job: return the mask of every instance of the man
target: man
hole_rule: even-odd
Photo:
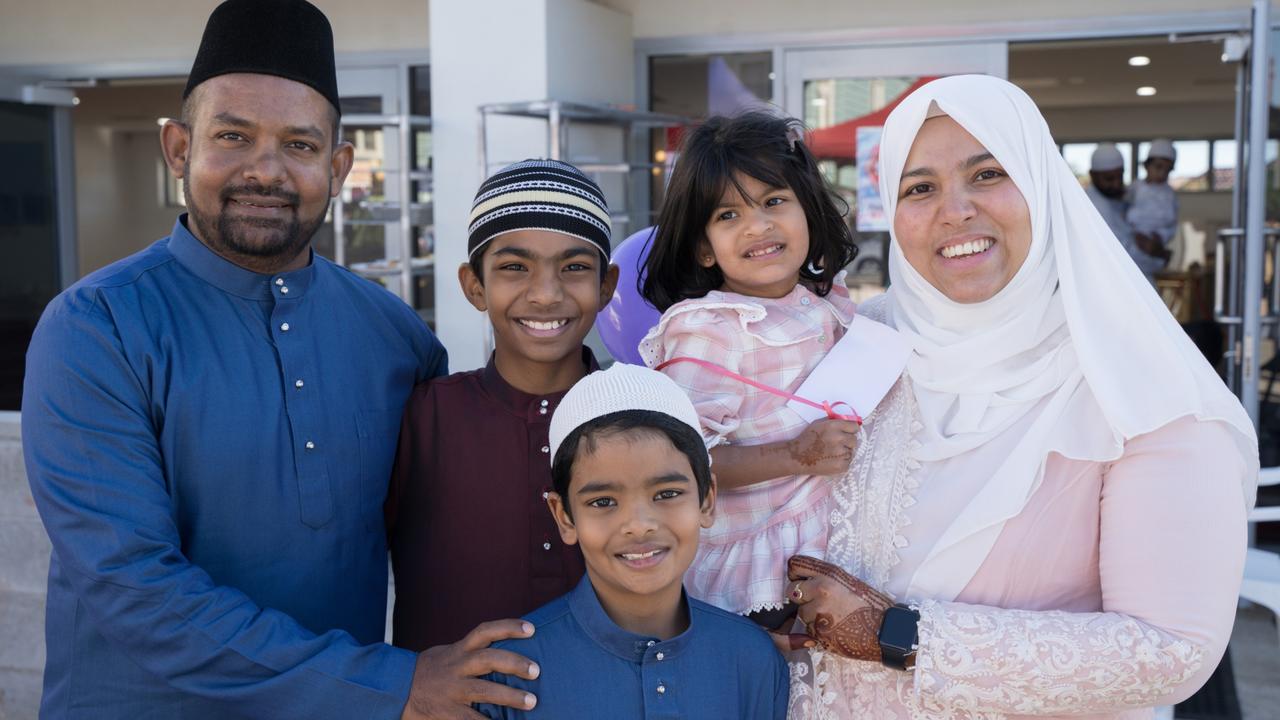
[[[47,659],[42,718],[385,718],[452,717],[485,698],[528,708],[531,695],[473,678],[491,671],[536,676],[526,659],[485,647],[494,640],[529,635],[515,619],[482,626],[458,644],[415,654],[383,644],[387,556],[382,511],[402,405],[415,382],[446,373],[445,351],[413,311],[382,289],[312,254],[310,242],[352,164],[353,146],[338,140],[338,101],[331,29],[321,12],[302,0],[230,0],[213,11],[189,78],[181,121],[165,124],[161,140],[167,164],[184,181],[187,207],[169,237],[80,281],[49,304],[30,346],[22,416],[26,461],[33,495],[53,543],[47,609]]]
[[[1122,245],[1138,267],[1154,286],[1154,273],[1163,268],[1171,255],[1160,238],[1142,233],[1136,233],[1126,218],[1128,204],[1125,200],[1124,168],[1125,160],[1116,146],[1111,143],[1100,143],[1091,157],[1090,179],[1091,183],[1086,193]]]

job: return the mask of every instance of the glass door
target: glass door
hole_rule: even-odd
[[[5,172],[0,174],[0,245],[6,252],[5,262],[0,264],[0,411],[19,410],[26,352],[33,331],[46,304],[75,278],[73,181],[70,165],[70,92],[65,93],[66,106],[45,103],[46,98],[32,98],[43,91],[28,85],[8,95],[0,82],[0,158],[4,160]]]
[[[1223,62],[1237,62],[1236,132],[1234,142],[1224,149],[1235,151],[1232,226],[1219,232],[1213,260],[1215,271],[1214,315],[1227,337],[1222,370],[1228,386],[1236,393],[1259,429],[1263,466],[1274,465],[1280,457],[1280,405],[1272,398],[1280,359],[1276,352],[1277,329],[1280,325],[1280,215],[1277,162],[1271,146],[1277,130],[1270,127],[1280,96],[1274,89],[1273,59],[1278,37],[1270,28],[1271,8],[1265,0],[1254,1],[1251,35],[1228,36],[1223,42]]]
[[[430,324],[434,319],[433,220],[431,210],[430,163],[431,147],[429,93],[427,65],[401,65],[339,69],[338,78],[344,137],[356,147],[353,167],[339,198],[333,203],[330,223],[323,237],[317,234],[316,250],[358,273],[379,282],[419,311]]]
[[[784,106],[788,113],[802,120],[810,130],[809,143],[827,179],[849,207],[848,221],[858,242],[859,254],[849,269],[848,284],[856,300],[882,292],[887,282],[888,223],[876,191],[879,139],[884,120],[901,99],[928,81],[944,75],[979,73],[1005,77],[1007,73],[1007,44],[1003,42],[974,43],[842,49],[800,49],[787,51],[784,56]]]

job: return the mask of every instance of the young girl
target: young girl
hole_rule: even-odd
[[[840,271],[857,254],[852,235],[794,121],[755,111],[732,118],[714,117],[688,135],[673,173],[648,259],[642,294],[663,313],[660,322],[641,342],[640,353],[649,367],[659,367],[689,393],[699,413],[721,496],[714,526],[705,532],[685,582],[691,595],[733,612],[747,614],[782,608],[787,587],[786,560],[794,554],[825,556],[830,482],[847,471],[857,445],[858,422],[828,417],[809,423],[787,405],[787,399],[744,382],[748,380],[793,393],[852,322],[855,312]],[[695,362],[662,363],[688,357]]]

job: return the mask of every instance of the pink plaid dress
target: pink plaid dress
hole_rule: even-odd
[[[759,298],[719,291],[672,305],[640,344],[639,351],[649,368],[675,357],[699,358],[778,389],[794,392],[850,324],[856,311],[840,276],[825,299],[799,285],[782,299]],[[719,492],[715,524],[702,534],[697,555],[685,578],[687,590],[695,597],[738,614],[781,606],[786,580],[785,560],[796,553],[825,557],[831,478],[791,475],[740,489]],[[723,444],[753,445],[793,439],[809,424],[786,405],[786,400],[688,362],[667,367],[663,371],[686,390],[698,411],[708,448]]]

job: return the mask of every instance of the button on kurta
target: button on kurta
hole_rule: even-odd
[[[296,388],[300,389],[304,387],[304,381],[301,379],[297,379],[294,384]]]
[[[660,661],[664,660],[665,656],[666,655],[662,652],[658,652],[655,656],[656,660]]]
[[[544,542],[543,545],[543,549],[545,550],[549,550],[552,548],[552,544],[549,542]]]
[[[280,330],[283,332],[288,332],[290,329],[290,325],[287,321],[280,324]]]
[[[545,445],[541,447],[541,452],[545,454],[549,454],[549,446]]]
[[[286,294],[290,291],[288,287],[281,286],[280,289],[281,294]]]
[[[274,283],[278,286],[283,286],[285,282],[283,278],[276,278]]]
[[[811,300],[809,297],[805,296],[806,297],[802,297],[800,301],[802,305],[803,305],[807,306],[811,304]]]
[[[305,444],[305,448],[308,450],[312,450],[316,447],[314,442],[312,441],[307,441]]]
[[[664,694],[666,691],[665,685],[661,684],[659,684],[656,689],[657,693],[662,694]]]

